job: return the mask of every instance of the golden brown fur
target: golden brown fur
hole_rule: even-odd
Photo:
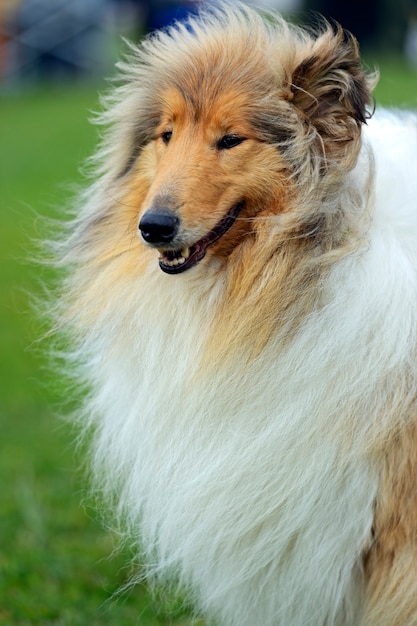
[[[417,466],[417,427],[414,419],[411,415],[411,425],[393,433],[384,453],[385,457],[381,482],[377,500],[373,533],[373,542],[366,560],[366,570],[369,577],[369,594],[370,598],[364,623],[370,626],[388,626],[392,624],[411,625],[417,624],[417,505],[416,488]]]

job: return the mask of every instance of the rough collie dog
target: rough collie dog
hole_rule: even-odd
[[[75,346],[73,357],[90,390],[80,420],[93,435],[93,465],[95,478],[148,565],[149,575],[189,590],[197,607],[210,621],[227,626],[412,626],[417,620],[417,117],[380,112],[372,117],[371,90],[376,78],[362,70],[356,40],[338,27],[326,26],[312,34],[269,15],[265,18],[239,3],[219,4],[187,22],[146,38],[120,66],[124,79],[111,96],[100,120],[108,126],[96,162],[95,177],[61,246],[61,263],[69,269],[61,301],[61,324],[66,325]]]

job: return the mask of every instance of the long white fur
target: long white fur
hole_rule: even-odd
[[[114,301],[104,307],[77,354],[92,391],[83,411],[86,422],[94,427],[94,473],[150,565],[149,573],[167,580],[172,576],[189,589],[204,613],[227,626],[359,626],[367,601],[361,557],[370,543],[380,462],[377,451],[406,404],[406,384],[396,373],[416,371],[411,365],[417,340],[417,118],[413,115],[380,113],[363,130],[363,147],[356,167],[349,175],[345,189],[359,189],[364,219],[363,242],[356,253],[336,262],[322,288],[322,306],[305,320],[297,335],[288,342],[278,335],[248,367],[220,365],[207,376],[196,374],[223,288],[209,268],[197,267],[177,280],[162,273],[155,262],[140,279],[127,276],[114,293]]]

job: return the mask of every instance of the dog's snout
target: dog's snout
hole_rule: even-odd
[[[179,219],[172,211],[161,209],[152,209],[145,212],[139,223],[139,227],[142,237],[147,243],[156,244],[168,243],[172,242],[179,230]]]

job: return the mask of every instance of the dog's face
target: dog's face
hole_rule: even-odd
[[[172,274],[184,272],[199,263],[207,254],[221,256],[227,255],[251,230],[251,222],[271,205],[273,197],[274,211],[285,210],[283,199],[291,185],[288,179],[288,167],[279,150],[260,138],[251,120],[250,110],[255,98],[251,95],[228,89],[197,109],[179,90],[171,89],[162,95],[161,119],[155,131],[155,137],[144,153],[140,164],[151,172],[150,188],[142,204],[139,227],[143,241],[160,251],[159,264],[163,271]]]

